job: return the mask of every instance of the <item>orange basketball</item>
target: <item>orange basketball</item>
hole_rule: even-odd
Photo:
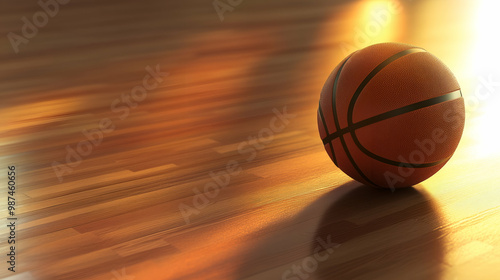
[[[465,118],[464,103],[459,84],[450,70],[437,58],[424,49],[400,43],[384,43],[370,46],[353,53],[344,59],[333,71],[328,78],[322,90],[318,110],[318,129],[325,148],[332,161],[343,171],[352,178],[367,185],[388,188],[398,188],[412,186],[432,176],[449,160],[457,147],[463,131]]]

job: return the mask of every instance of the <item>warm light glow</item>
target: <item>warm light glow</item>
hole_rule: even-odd
[[[359,22],[358,27],[366,37],[368,41],[365,47],[373,44],[391,41],[397,41],[402,20],[404,14],[402,4],[396,0],[392,0],[388,1],[364,1],[362,9],[359,13]]]
[[[472,131],[472,135],[475,141],[473,152],[477,157],[486,157],[498,154],[500,153],[500,134],[497,129],[500,118],[500,69],[499,65],[500,61],[500,41],[498,38],[498,26],[500,26],[500,19],[498,12],[500,5],[499,1],[489,0],[483,0],[479,5],[477,12],[476,27],[476,47],[472,57],[472,78],[476,84],[472,91],[466,97],[466,108],[469,116],[474,118],[471,123],[473,126]]]
[[[404,23],[405,11],[401,2],[397,0],[367,0],[350,3],[341,13],[333,13],[331,17],[323,25],[317,44],[322,45],[331,45],[331,48],[321,58],[321,63],[318,64],[319,73],[329,73],[340,61],[353,52],[371,45],[384,42],[398,42],[404,28]]]
[[[476,49],[473,58],[473,70],[475,74],[484,74],[486,70],[489,72],[494,71],[499,74],[500,70],[498,63],[500,61],[500,53],[498,52],[500,45],[500,41],[498,37],[498,28],[500,25],[500,18],[497,13],[500,9],[500,2],[493,0],[482,0],[478,6],[476,23],[475,27],[476,31]]]
[[[500,107],[500,99],[496,97],[496,102],[493,104],[488,104],[488,109],[484,114],[479,117],[474,119],[472,122],[473,127],[471,136],[472,135],[475,141],[473,152],[474,156],[482,158],[500,154],[500,132],[498,129],[498,123],[500,120],[500,110],[498,110]],[[496,105],[496,111],[495,109],[494,109]]]

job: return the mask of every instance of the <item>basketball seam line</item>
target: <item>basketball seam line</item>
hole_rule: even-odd
[[[412,48],[400,52],[393,55],[385,60],[374,68],[361,83],[356,90],[350,102],[348,109],[348,115],[347,117],[348,127],[353,124],[353,112],[355,104],[358,98],[363,90],[370,81],[382,70],[393,62],[402,57],[412,54],[426,51],[420,48]],[[418,168],[423,168],[438,165],[444,162],[449,159],[449,157],[445,159],[435,162],[423,164],[414,164],[402,162],[394,161],[377,155],[371,152],[362,145],[359,140],[354,130],[351,130],[350,133],[354,143],[364,154],[381,162],[388,164],[397,166],[404,165],[408,166],[409,165]]]
[[[400,58],[409,54],[419,52],[425,52],[425,50],[418,48],[412,48],[400,52],[393,55],[388,58],[374,68],[363,80],[358,87],[353,95],[349,104],[347,115],[347,120],[348,126],[352,125],[353,112],[355,104],[358,98],[362,91],[366,86],[375,76],[377,74],[387,66],[391,63]]]
[[[319,104],[318,110],[319,116],[320,114],[320,119],[324,127],[326,134],[329,135],[329,131],[325,120],[324,117],[324,115],[322,111],[321,104]],[[329,142],[329,144],[331,151],[332,155],[332,159],[335,165],[338,167],[338,166],[332,142]]]
[[[346,127],[328,135],[328,136],[322,139],[323,143],[325,144],[333,140],[339,136],[375,123],[391,118],[424,108],[430,106],[457,99],[462,97],[461,90],[457,90],[440,96],[421,101],[380,114],[363,120],[352,124],[351,126]]]
[[[344,62],[339,69],[337,73],[333,84],[332,93],[332,111],[333,117],[335,124],[337,130],[340,130],[340,126],[339,122],[337,118],[336,103],[336,90],[338,82],[339,77],[342,70],[347,61],[351,58],[349,56]],[[344,138],[341,134],[339,138],[340,140],[345,153],[352,165],[355,169],[366,182],[375,186],[379,187],[368,178],[361,170],[357,165],[354,160],[348,149]]]
[[[416,168],[423,168],[435,166],[447,161],[451,156],[449,156],[444,159],[433,162],[427,163],[423,163],[419,164],[415,163],[410,163],[394,161],[380,156],[370,151],[363,146],[355,134],[355,132],[349,132],[352,134],[350,135],[354,135],[353,140],[360,150],[367,155],[379,161],[389,164],[397,166],[408,166]],[[440,102],[436,104],[443,103],[441,102]]]

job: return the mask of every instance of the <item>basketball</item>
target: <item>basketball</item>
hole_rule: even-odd
[[[422,48],[400,43],[383,43],[370,46],[355,52],[344,58],[331,73],[322,89],[317,116],[319,133],[324,147],[334,164],[350,177],[366,185],[391,189],[407,187],[420,183],[430,177],[442,168],[454,153],[459,143],[464,128],[465,116],[464,102],[459,84],[450,69],[436,57]]]

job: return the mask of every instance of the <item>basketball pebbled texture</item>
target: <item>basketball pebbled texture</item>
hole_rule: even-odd
[[[350,177],[367,185],[388,188],[399,188],[412,186],[428,178],[442,168],[456,150],[464,128],[465,114],[464,103],[458,82],[451,71],[437,58],[423,49],[401,43],[384,43],[370,46],[357,51],[347,57],[333,70],[322,89],[318,111],[318,129],[325,148],[332,161]]]

